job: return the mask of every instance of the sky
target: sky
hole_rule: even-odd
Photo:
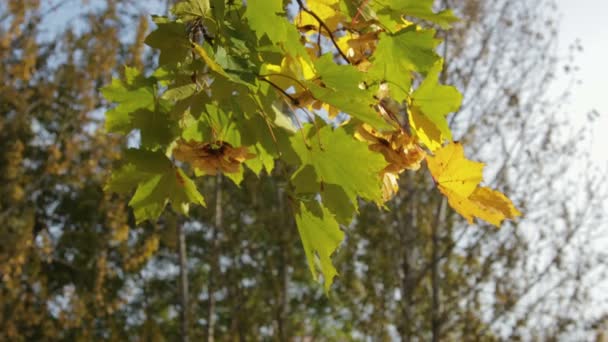
[[[572,91],[569,104],[566,108],[570,113],[573,122],[579,122],[586,119],[587,115],[592,109],[600,113],[600,117],[594,122],[594,130],[588,134],[593,134],[593,154],[597,161],[599,166],[604,167],[608,165],[608,88],[606,84],[608,80],[608,0],[556,0],[561,14],[560,22],[559,51],[560,55],[566,55],[568,46],[578,39],[583,48],[582,52],[576,55],[574,64],[579,67],[578,78],[580,82]],[[567,82],[565,77],[557,82]]]
[[[595,159],[598,167],[608,169],[608,88],[606,84],[608,80],[608,15],[608,0],[556,0],[561,14],[561,29],[559,39],[559,51],[560,55],[564,54],[570,44],[578,38],[584,50],[576,56],[574,63],[580,68],[578,76],[580,83],[573,89],[569,105],[565,108],[569,111],[573,122],[579,122],[586,119],[588,112],[592,110],[599,112],[600,116],[594,123],[593,131],[588,133],[593,135],[592,155]],[[594,294],[595,298],[605,298],[608,291],[608,282],[605,280],[598,283]],[[608,238],[604,236],[595,240],[595,249],[604,250],[608,242]],[[597,210],[607,210],[599,208]]]

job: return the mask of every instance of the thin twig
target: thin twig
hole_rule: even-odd
[[[330,39],[340,55],[349,65],[351,63],[346,55],[340,48],[332,34],[331,30],[329,28],[325,23],[316,13],[305,7],[302,1],[303,0],[297,0],[297,2],[301,10],[307,13],[316,19],[320,26],[321,26],[326,30],[328,34]]]
[[[285,74],[275,73],[271,73],[267,74],[262,74],[257,76],[262,78],[274,76],[283,77],[292,80],[300,85],[303,89],[307,89],[307,87],[299,80],[291,76]]]
[[[262,81],[268,82],[267,83],[269,84],[290,100],[290,101],[293,105],[298,106],[299,104],[299,100],[293,97],[280,87],[271,81],[265,78],[261,77],[258,78]]]

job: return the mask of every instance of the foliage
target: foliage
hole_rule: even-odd
[[[42,1],[19,1],[0,4],[0,78],[2,82],[0,89],[0,221],[3,227],[0,233],[0,340],[18,341],[41,340],[88,340],[100,337],[97,325],[125,324],[114,312],[125,303],[120,294],[124,279],[120,275],[132,253],[127,246],[130,229],[128,208],[121,197],[103,193],[104,170],[110,168],[117,155],[119,140],[91,127],[98,125],[99,115],[93,113],[104,105],[97,87],[110,81],[117,64],[138,64],[139,58],[131,53],[144,43],[123,45],[120,40],[122,27],[129,31],[136,28],[123,25],[120,18],[121,6],[108,6],[98,10],[84,9],[89,15],[82,18],[83,30],[66,30],[56,37],[43,29],[45,21],[54,15],[55,8]],[[112,335],[119,340],[122,333],[115,330]],[[146,25],[140,25],[140,35],[145,34]],[[138,14],[133,17],[138,24]]]
[[[125,81],[115,80],[103,90],[105,97],[118,105],[107,113],[106,129],[110,132],[127,134],[138,129],[141,137],[140,149],[128,152],[139,157],[114,173],[107,190],[127,192],[137,185],[137,190],[131,202],[137,221],[157,220],[166,204],[170,202],[175,210],[186,214],[190,203],[205,205],[203,198],[182,169],[190,167],[198,177],[223,172],[238,185],[243,178],[243,164],[256,173],[273,171],[275,158],[285,162],[284,175],[290,181],[287,192],[313,276],[322,274],[327,292],[337,273],[330,258],[344,238],[338,224],[349,225],[358,209],[358,198],[382,205],[394,195],[398,177],[406,169],[417,169],[426,154],[423,146],[437,156],[428,162],[440,160],[454,144],[442,145],[453,140],[445,116],[459,108],[462,96],[455,88],[437,83],[444,62],[434,49],[441,43],[432,24],[446,28],[456,19],[450,11],[433,12],[431,0],[418,3],[363,3],[357,8],[348,1],[297,1],[298,14],[291,16],[282,0],[241,3],[203,0],[188,0],[174,5],[172,12],[175,18],[153,17],[158,26],[146,39],[147,44],[160,50],[159,67],[148,77],[130,68],[125,69]],[[481,169],[469,170],[455,163],[445,168],[431,168],[450,204],[471,221],[475,215],[498,226],[503,219],[517,217],[519,213],[504,195],[483,188],[473,193],[481,178]],[[466,192],[447,191],[446,179],[475,177],[476,181]],[[406,19],[417,16],[416,24]],[[279,108],[286,108],[288,117]]]

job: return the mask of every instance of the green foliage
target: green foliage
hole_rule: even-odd
[[[358,209],[360,199],[382,206],[396,191],[396,180],[405,169],[417,169],[426,154],[420,145],[438,147],[451,138],[444,116],[460,107],[461,98],[457,89],[437,84],[443,63],[435,50],[441,41],[426,21],[445,27],[456,20],[450,11],[432,12],[432,1],[376,2],[368,9],[356,8],[348,1],[297,3],[300,12],[292,16],[283,0],[236,2],[190,0],[177,3],[171,11],[176,18],[154,17],[157,28],[145,39],[148,45],[160,51],[159,68],[148,78],[126,69],[126,81],[115,81],[103,90],[106,98],[118,105],[107,113],[107,131],[122,133],[138,130],[141,135],[140,149],[126,152],[126,164],[115,171],[106,190],[124,192],[137,187],[131,202],[137,222],[158,219],[168,201],[179,213],[188,214],[188,203],[204,205],[204,201],[192,182],[177,165],[176,159],[193,169],[196,177],[223,173],[237,184],[242,182],[246,166],[255,173],[273,171],[275,158],[284,162],[283,175],[289,183],[284,190],[291,204],[313,276],[317,279],[317,268],[323,276],[327,292],[336,273],[330,258],[344,238],[338,224],[349,224]],[[412,104],[440,131],[440,135],[423,135],[424,127],[411,118],[412,134],[402,127],[409,114],[407,104]],[[422,18],[420,25],[405,20],[404,16]],[[412,93],[414,78],[422,79],[422,85]],[[333,120],[337,112],[343,113],[347,119]],[[367,46],[366,51],[356,51],[350,46]],[[369,12],[364,18],[355,19],[362,10]]]

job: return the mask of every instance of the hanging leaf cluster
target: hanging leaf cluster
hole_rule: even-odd
[[[221,173],[239,185],[247,168],[256,174],[273,172],[277,159],[284,166],[281,173],[289,183],[286,190],[313,277],[322,280],[327,292],[337,273],[330,258],[345,237],[339,226],[348,225],[357,214],[359,199],[383,206],[398,190],[398,179],[405,170],[419,170],[425,159],[438,187],[453,208],[472,223],[474,216],[498,226],[502,220],[520,215],[509,199],[500,193],[481,186],[483,164],[466,160],[461,144],[454,142],[445,116],[460,109],[462,97],[457,88],[439,83],[444,63],[436,50],[440,42],[436,28],[448,29],[457,19],[450,10],[434,11],[433,0],[385,0],[381,1],[321,0],[296,1],[270,0],[259,1],[187,0],[174,5],[171,17],[153,16],[157,28],[146,38],[146,44],[159,52],[158,68],[148,76],[128,66],[122,76],[103,89],[104,98],[115,104],[106,114],[106,131],[138,137],[139,146],[125,151],[123,166],[114,171],[107,185],[107,191],[134,192],[130,205],[138,222],[158,219],[168,202],[175,211],[187,214],[190,205],[206,205],[192,178]]]

